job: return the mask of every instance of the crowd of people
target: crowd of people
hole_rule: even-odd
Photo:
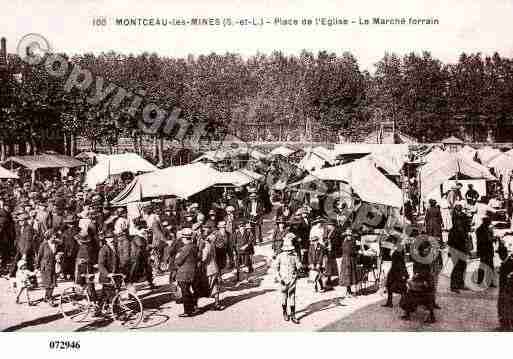
[[[468,258],[473,249],[473,242],[469,234],[473,224],[477,240],[477,254],[482,265],[479,272],[478,284],[495,285],[494,255],[497,246],[491,228],[491,215],[501,212],[478,195],[470,185],[463,200],[459,183],[446,194],[447,208],[430,199],[423,226],[409,234],[418,244],[414,246],[400,235],[377,233],[373,228],[356,220],[361,201],[356,197],[350,211],[343,200],[335,201],[333,213],[328,217],[313,197],[299,199],[289,190],[283,192],[275,212],[271,200],[271,192],[264,182],[255,182],[245,187],[225,190],[217,196],[197,201],[159,199],[144,203],[135,216],[128,207],[111,207],[108,202],[124,184],[90,191],[77,177],[32,184],[9,181],[2,183],[0,189],[0,265],[6,276],[12,279],[18,288],[17,303],[25,290],[28,304],[34,304],[28,294],[37,272],[39,279],[38,286],[45,288],[43,301],[55,307],[53,291],[59,280],[70,280],[87,287],[90,298],[101,306],[112,294],[111,275],[118,273],[124,274],[128,285],[146,281],[150,290],[154,289],[154,276],[166,273],[169,283],[178,285],[183,311],[181,318],[199,315],[198,298],[209,297],[214,299],[213,310],[224,310],[221,294],[222,274],[232,271],[236,283],[254,280],[254,247],[263,242],[262,226],[264,217],[274,215],[274,227],[271,237],[273,272],[281,288],[283,320],[299,323],[295,307],[296,283],[301,278],[308,278],[314,292],[324,292],[340,285],[345,297],[354,295],[358,284],[365,281],[372,270],[382,270],[377,261],[385,260],[392,261],[385,282],[387,300],[383,307],[393,307],[393,293],[401,294],[400,306],[404,311],[403,319],[408,320],[418,306],[423,305],[428,309],[427,323],[435,322],[434,310],[441,308],[436,300],[439,274],[442,270],[444,249],[448,247],[453,266],[450,289],[455,293],[466,289],[465,274]],[[499,313],[502,327],[512,329],[513,313],[509,291],[513,291],[511,248],[507,238],[499,249],[504,263],[500,273]],[[99,272],[100,295],[88,277]],[[409,274],[406,265],[408,257],[413,261],[413,274]],[[444,236],[444,231],[448,231],[448,241]],[[422,260],[431,255],[431,261]]]

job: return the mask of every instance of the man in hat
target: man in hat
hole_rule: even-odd
[[[294,324],[299,324],[299,320],[295,317],[295,304],[296,284],[298,277],[299,271],[301,267],[301,263],[295,252],[293,242],[295,235],[290,233],[285,236],[282,248],[282,252],[276,257],[275,266],[276,279],[280,283],[282,296],[282,311],[284,320],[287,321],[291,320]],[[290,316],[288,313],[286,308],[290,305]]]
[[[183,313],[178,316],[182,317],[190,317],[194,315],[195,308],[194,307],[196,301],[192,289],[198,263],[198,251],[196,246],[192,242],[192,230],[188,228],[184,228],[181,232],[181,239],[183,243],[175,259],[175,264],[177,267],[176,279],[181,290],[182,294],[182,301],[184,309]]]
[[[217,219],[216,210],[212,209],[210,209],[208,214],[208,218],[205,224],[210,227],[212,228],[216,228],[217,226]]]
[[[153,281],[153,273],[150,260],[149,247],[149,240],[151,237],[150,229],[149,231],[146,223],[143,219],[142,221],[134,223],[135,227],[135,234],[132,238],[131,257],[130,272],[128,278],[130,283],[137,282],[140,277],[143,274],[151,289],[155,288]]]
[[[59,251],[61,242],[54,230],[49,229],[45,236],[47,240],[42,243],[37,254],[36,265],[41,274],[41,287],[45,288],[45,292],[44,301],[53,307],[58,306],[53,300],[53,293],[54,289],[57,285],[57,277],[56,266],[57,262],[56,258]]]
[[[220,303],[220,295],[221,273],[220,269],[217,262],[216,248],[215,245],[216,237],[215,233],[210,233],[206,238],[205,244],[203,250],[200,252],[201,256],[201,261],[204,267],[207,278],[208,288],[208,292],[209,296],[214,298],[215,301],[214,306],[214,310],[223,310],[224,308]]]
[[[33,228],[29,223],[29,215],[23,212],[18,218],[18,229],[16,245],[16,250],[15,263],[16,263],[23,258],[27,261],[27,265],[29,270],[33,270],[34,259],[37,249],[34,242],[34,232]],[[10,273],[10,277],[15,277],[17,268],[16,266],[13,266]]]
[[[253,270],[252,255],[254,252],[253,248],[254,240],[251,229],[248,222],[244,220],[240,220],[237,231],[235,231],[233,240],[234,244],[235,257],[236,267],[236,279],[238,283],[240,280],[240,272],[242,266],[247,266],[248,270],[248,279]]]
[[[218,224],[218,229],[214,233],[215,238],[213,244],[215,248],[216,257],[216,261],[218,265],[220,271],[230,266],[227,265],[233,263],[233,255],[232,248],[231,235],[226,230],[226,222],[221,220]]]
[[[281,251],[282,246],[285,235],[289,232],[286,226],[286,222],[285,218],[281,217],[276,218],[276,226],[273,232],[272,237],[272,247],[274,255],[273,258],[277,258],[276,257]]]
[[[79,246],[75,238],[79,231],[76,217],[72,215],[69,215],[64,218],[63,225],[62,235],[63,259],[63,266],[62,264],[63,274],[66,279],[74,278],[75,267],[75,263],[78,249]]]
[[[249,220],[254,224],[253,229],[253,235],[259,244],[263,241],[262,230],[262,218],[264,211],[262,204],[257,200],[258,196],[254,191],[249,194],[249,201],[245,209],[245,218]]]
[[[100,309],[104,303],[109,303],[115,294],[115,288],[111,279],[113,274],[119,274],[119,256],[115,241],[115,235],[111,232],[104,233],[104,239],[105,243],[99,251],[98,259],[99,281],[102,285],[102,296],[99,303]]]
[[[236,223],[237,219],[235,216],[235,208],[232,206],[227,206],[226,209],[226,217],[225,215],[224,220],[226,223],[226,231],[231,234],[236,230],[236,228],[235,221]]]
[[[495,287],[495,271],[493,259],[494,257],[494,237],[492,228],[490,228],[491,223],[491,219],[487,216],[482,219],[482,222],[476,230],[477,243],[477,255],[480,261],[480,266],[478,273],[477,284],[481,284],[486,278],[486,284]]]

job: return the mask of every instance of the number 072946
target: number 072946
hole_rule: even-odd
[[[76,350],[80,349],[80,342],[78,341],[63,341],[53,340],[49,342],[49,348],[53,350]]]

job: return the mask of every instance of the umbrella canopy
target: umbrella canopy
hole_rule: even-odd
[[[402,205],[402,192],[397,186],[383,175],[375,166],[372,159],[364,158],[350,163],[334,167],[320,169],[315,171],[304,179],[291,185],[294,186],[319,180],[328,181],[340,181],[348,183],[359,197],[366,202],[385,205],[400,208]]]
[[[94,189],[99,184],[103,183],[112,175],[118,175],[127,172],[137,173],[138,172],[151,172],[157,170],[157,167],[135,153],[127,153],[123,154],[119,154],[100,157],[99,163],[89,170],[86,175],[86,183],[88,187]]]
[[[17,179],[20,177],[14,173],[0,166],[0,179]]]
[[[420,168],[421,187],[422,195],[425,198],[444,182],[449,179],[459,174],[465,175],[473,179],[480,179],[495,180],[496,178],[490,173],[489,169],[474,161],[470,160],[460,154],[453,154],[449,153],[445,156],[440,158],[435,161],[433,160]]]

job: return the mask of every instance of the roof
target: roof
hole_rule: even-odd
[[[19,177],[14,173],[0,166],[0,179],[18,179]]]
[[[364,158],[339,166],[320,169],[313,172],[302,180],[291,185],[294,186],[319,180],[324,181],[342,181],[348,183],[359,197],[366,202],[385,205],[400,208],[402,205],[402,194],[401,189],[388,179],[375,167],[374,162],[370,159]]]
[[[444,139],[441,141],[440,142],[444,144],[464,144],[464,142],[460,139],[454,136],[451,136],[451,137]]]
[[[4,164],[11,162],[16,163],[22,166],[31,170],[35,170],[45,168],[73,168],[87,165],[85,163],[72,157],[63,155],[55,154],[42,154],[40,155],[12,156],[7,159]]]

